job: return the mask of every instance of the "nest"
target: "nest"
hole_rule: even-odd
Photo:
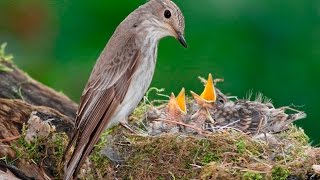
[[[94,179],[112,179],[116,178],[127,179],[285,179],[292,177],[299,179],[307,179],[315,176],[312,166],[320,163],[320,149],[312,148],[308,143],[308,138],[305,134],[302,129],[291,125],[287,131],[274,135],[270,141],[263,139],[254,138],[248,134],[230,129],[223,131],[205,135],[198,136],[192,135],[166,133],[159,136],[145,136],[132,133],[126,129],[118,127],[105,134],[93,153],[90,158],[91,162],[86,164],[80,175],[84,179],[91,177]]]
[[[264,100],[260,94],[253,102],[248,99],[232,101],[217,89],[218,97],[223,97],[225,101],[220,105],[207,108],[201,121],[194,115],[201,111],[202,107],[193,100],[189,99],[186,107],[190,110],[186,113],[169,113],[170,102],[154,106],[155,102],[142,103],[135,111],[130,118],[130,130],[119,126],[105,132],[81,172],[80,179],[198,179],[313,179],[318,177],[312,168],[312,166],[320,163],[320,149],[311,147],[308,143],[309,139],[302,129],[295,126],[291,122],[306,117],[303,112],[293,110],[290,115],[285,112],[289,107],[274,108],[270,100]],[[224,113],[225,108],[231,113]],[[251,123],[243,123],[241,119],[246,121]],[[217,116],[217,110],[222,112]]]
[[[241,100],[229,98],[216,88],[217,98],[210,106],[200,103],[195,99],[187,98],[185,112],[178,108],[175,97],[171,96],[168,102],[156,100],[150,102],[147,98],[134,112],[130,117],[129,125],[130,129],[119,126],[109,129],[102,134],[99,142],[81,169],[78,178],[83,179],[213,179],[313,179],[319,178],[317,171],[312,168],[320,164],[320,149],[312,147],[308,144],[309,139],[302,129],[295,126],[291,122],[306,117],[303,112],[294,110],[287,114],[286,110],[293,108],[285,107],[275,108],[270,101],[259,95],[253,102],[249,98]],[[31,116],[26,127],[18,142],[17,153],[30,164],[48,164],[47,159],[53,159],[49,170],[58,180],[63,173],[61,160],[63,151],[67,143],[67,136],[62,133],[55,132],[55,128],[50,127],[50,122],[40,123],[35,116]],[[157,94],[162,93],[156,89]]]

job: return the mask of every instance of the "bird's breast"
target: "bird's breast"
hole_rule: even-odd
[[[141,100],[149,87],[151,83],[155,68],[155,66],[157,55],[157,46],[154,46],[149,48],[148,52],[142,52],[137,62],[138,64],[136,69],[131,78],[131,81],[122,83],[130,83],[127,93],[124,99],[118,108],[117,108],[113,118],[111,119],[111,123],[109,124],[107,128],[113,125],[118,123],[121,120],[128,117],[138,105]]]
[[[137,106],[140,101],[143,97],[150,85],[152,80],[155,68],[156,60],[156,47],[152,48],[150,47],[148,51],[150,52],[142,52],[139,60],[138,61],[138,66],[132,77],[128,91],[125,99],[122,104],[132,104],[128,101],[134,101],[132,106]],[[135,107],[134,108],[129,110],[133,111]]]

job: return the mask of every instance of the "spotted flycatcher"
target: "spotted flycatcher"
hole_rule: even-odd
[[[151,0],[131,13],[117,28],[102,52],[95,65],[82,95],[76,118],[76,127],[73,135],[66,150],[66,154],[75,142],[75,147],[70,159],[66,163],[64,179],[68,180],[72,178],[75,178],[81,166],[86,158],[91,152],[99,137],[103,130],[121,122],[126,123],[128,115],[134,110],[143,97],[151,82],[154,73],[157,56],[157,48],[159,40],[167,36],[174,36],[185,48],[187,45],[183,35],[185,24],[183,15],[177,5],[170,0]]]

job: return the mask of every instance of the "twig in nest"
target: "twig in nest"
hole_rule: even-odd
[[[155,121],[160,121],[169,123],[181,125],[187,127],[188,127],[195,130],[200,134],[207,134],[207,132],[202,130],[202,129],[196,127],[188,124],[186,124],[182,122],[174,121],[163,119],[155,119]]]
[[[3,139],[0,139],[0,142],[4,143],[16,140],[20,138],[22,136],[18,135],[20,136],[15,136]]]

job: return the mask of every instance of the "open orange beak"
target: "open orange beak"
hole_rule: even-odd
[[[185,94],[185,90],[183,87],[182,89],[178,95],[176,99],[178,106],[183,113],[187,113],[186,105]]]
[[[169,111],[170,112],[174,112],[178,110],[184,114],[188,113],[187,112],[186,108],[185,91],[185,90],[183,87],[182,89],[177,97],[175,97],[173,93],[172,93],[169,101],[167,107]]]
[[[212,103],[215,102],[217,97],[216,96],[215,88],[213,83],[213,79],[211,73],[210,75],[209,73],[207,82],[204,89],[204,90],[200,96],[192,91],[191,92],[191,93],[194,97],[197,101],[197,98],[199,101],[199,99],[203,101],[208,103]]]

